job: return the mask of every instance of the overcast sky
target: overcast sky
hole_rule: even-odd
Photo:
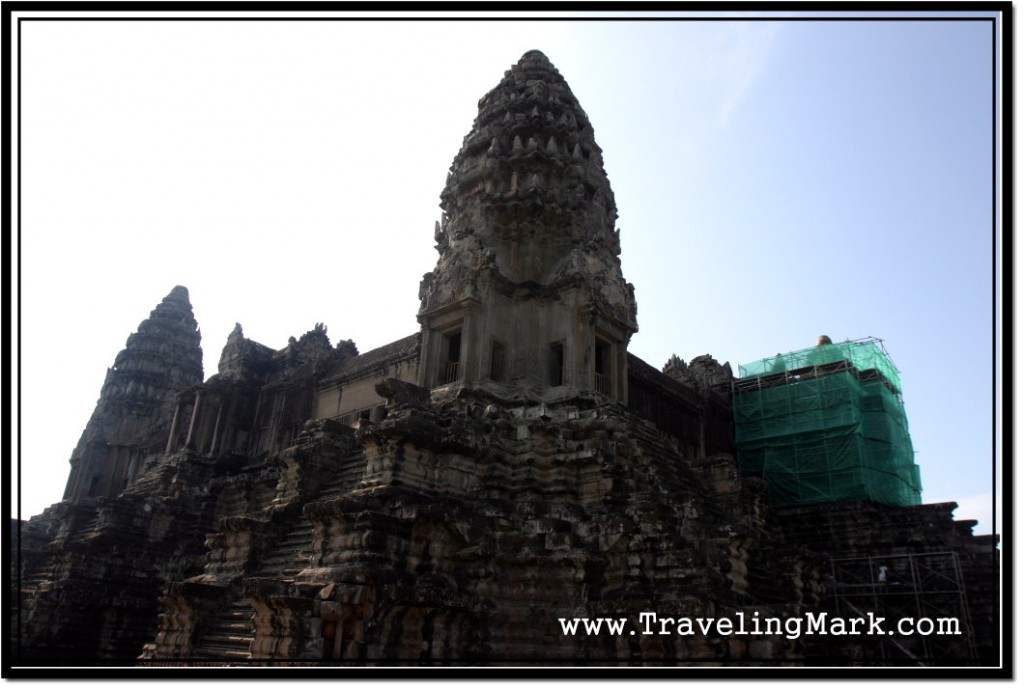
[[[106,372],[132,331],[176,284],[187,286],[202,333],[206,377],[213,376],[224,340],[238,321],[247,336],[276,349],[323,321],[333,342],[351,338],[363,352],[417,331],[418,282],[435,264],[433,229],[447,172],[477,112],[477,102],[528,49],[542,49],[564,76],[593,124],[618,206],[624,277],[636,286],[640,328],[629,349],[659,369],[673,353],[687,360],[706,353],[734,365],[813,345],[818,335],[882,338],[899,371],[926,502],[959,501],[958,517],[980,520],[979,532],[990,532],[993,477],[993,24],[986,21],[747,21],[735,13],[726,21],[609,21],[25,22],[21,23],[21,514],[25,518],[62,499],[71,453],[94,407]]]

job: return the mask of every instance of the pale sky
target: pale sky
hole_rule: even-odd
[[[629,350],[659,369],[673,353],[687,360],[706,353],[734,366],[813,345],[818,335],[882,338],[901,375],[908,418],[927,501],[959,501],[958,517],[980,520],[978,534],[992,531],[993,443],[993,24],[988,21],[748,21],[735,12],[725,21],[151,21],[21,22],[20,378],[21,516],[27,518],[62,498],[69,457],[97,401],[106,371],[137,326],[176,284],[187,286],[202,333],[206,377],[212,376],[227,336],[238,321],[248,337],[276,349],[323,321],[333,342],[351,338],[363,352],[415,332],[419,279],[435,265],[433,230],[446,173],[477,113],[477,102],[528,49],[541,49],[562,73],[594,126],[619,211],[624,276],[636,286],[640,329]]]

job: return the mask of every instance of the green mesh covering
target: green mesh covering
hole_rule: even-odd
[[[769,484],[770,502],[775,505],[797,505],[872,500],[888,505],[905,506],[920,504],[921,486],[895,370],[884,351],[873,342],[852,342],[835,345],[828,357],[840,352],[840,358],[816,362],[814,352],[829,349],[829,345],[767,359],[739,369],[746,376],[736,382],[733,404],[736,426],[736,443],[740,467],[745,473],[763,476]],[[787,365],[771,372],[771,363],[779,359]]]
[[[876,371],[888,381],[898,393],[902,390],[897,370],[877,340],[867,340],[851,341],[814,347],[766,358],[739,367],[740,378],[778,373],[845,361],[861,372]]]

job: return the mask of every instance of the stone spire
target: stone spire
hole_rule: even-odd
[[[242,325],[237,322],[229,335],[220,357],[218,365],[218,376],[223,379],[243,379],[250,374],[247,361],[252,359],[254,353],[262,354],[264,359],[269,359],[269,349],[263,348],[248,339],[244,335]]]
[[[451,167],[450,175],[441,196],[449,235],[458,236],[469,228],[510,241],[545,231],[544,244],[572,246],[593,238],[614,245],[615,202],[590,122],[564,79],[541,51],[530,51],[504,75],[501,83],[479,101],[479,113]]]
[[[493,251],[496,270],[513,282],[535,281],[547,284],[579,260],[569,256],[576,248],[604,265],[589,267],[591,274],[603,269],[619,275],[619,241],[614,225],[617,216],[614,198],[590,121],[562,76],[543,53],[535,50],[527,52],[494,89],[480,100],[478,116],[455,159],[441,197],[445,218],[441,228],[442,266],[446,249],[456,248],[471,235]],[[636,319],[625,304],[620,317],[629,324]],[[623,302],[625,297],[603,288],[612,303]],[[625,293],[625,285],[614,286]]]
[[[462,305],[471,312],[468,301],[486,304],[510,325],[522,320],[515,335],[500,326],[476,328],[472,318],[465,325],[474,329],[476,341],[462,342],[433,346],[428,336],[423,355],[428,361],[447,346],[451,360],[466,360],[465,375],[484,374],[489,346],[520,368],[532,369],[534,380],[571,381],[575,390],[589,389],[587,370],[599,361],[598,369],[606,369],[608,353],[598,353],[578,340],[573,350],[570,336],[556,324],[590,315],[589,336],[578,330],[575,336],[593,341],[598,330],[604,343],[616,346],[614,358],[622,364],[616,371],[615,399],[625,395],[625,346],[637,327],[633,288],[622,279],[614,198],[590,121],[562,76],[542,52],[529,50],[479,102],[479,112],[452,165],[441,199],[445,215],[434,233],[440,255],[436,268],[421,282],[419,321],[427,328],[451,334],[452,305]],[[556,361],[564,358],[565,377],[543,374],[564,367],[550,360],[544,349],[567,338],[565,352],[553,356]],[[516,369],[491,364],[492,373],[517,378]],[[565,309],[548,310],[535,308],[559,301]],[[448,364],[443,378],[462,377]],[[438,379],[428,374],[420,380],[428,386]],[[513,303],[524,307],[529,302],[532,310],[515,310]]]
[[[126,347],[118,354],[104,381],[99,401],[71,458],[72,469],[64,498],[74,500],[87,497],[117,495],[138,472],[146,456],[163,451],[178,392],[203,382],[201,339],[186,287],[176,286],[127,339]]]

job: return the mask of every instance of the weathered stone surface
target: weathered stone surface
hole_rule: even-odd
[[[200,336],[186,289],[177,285],[130,337],[107,374],[97,406],[71,457],[72,468],[64,498],[72,501],[87,497],[116,496],[139,474],[149,460],[164,451],[170,422],[175,410],[175,398],[180,391],[201,382],[203,377]]]
[[[581,664],[892,664],[991,661],[996,653],[995,541],[974,537],[968,524],[952,521],[950,504],[896,509],[871,504],[772,509],[762,480],[740,474],[734,457],[730,367],[705,354],[686,363],[673,355],[661,372],[625,350],[637,327],[632,288],[621,275],[614,200],[590,122],[563,79],[543,54],[531,50],[483,100],[441,196],[446,216],[435,230],[439,261],[420,286],[419,333],[361,354],[350,340],[332,346],[322,323],[278,351],[247,339],[238,325],[227,338],[216,375],[204,382],[198,364],[198,334],[184,288],[175,288],[120,355],[74,459],[68,498],[20,527],[18,662],[137,664]],[[900,589],[879,589],[871,578],[876,556],[943,575],[946,563],[961,565],[958,578],[973,634],[941,649],[902,638],[880,651],[878,642],[857,635],[834,643],[765,631],[743,635],[642,627],[641,612],[667,617],[775,618],[847,612],[871,598],[893,608],[905,605]],[[581,618],[626,621],[623,633],[566,634],[561,624]],[[125,473],[102,448],[146,449],[148,461]],[[84,468],[114,468],[100,493],[81,492]],[[839,582],[836,574],[865,562],[865,583]],[[125,424],[131,410],[144,422]]]
[[[502,394],[551,400],[591,390],[623,402],[627,399],[625,354],[629,339],[637,330],[634,288],[622,278],[614,199],[590,122],[563,78],[543,54],[532,50],[507,72],[504,79],[479,102],[479,114],[454,161],[441,198],[445,214],[435,233],[440,255],[436,268],[421,282],[419,321],[424,326],[419,384],[429,388],[454,382],[487,387]]]
[[[720,364],[710,355],[704,355],[694,358],[688,365],[676,355],[672,355],[662,370],[668,376],[688,386],[704,391],[718,389],[730,386],[733,376],[730,363]]]

